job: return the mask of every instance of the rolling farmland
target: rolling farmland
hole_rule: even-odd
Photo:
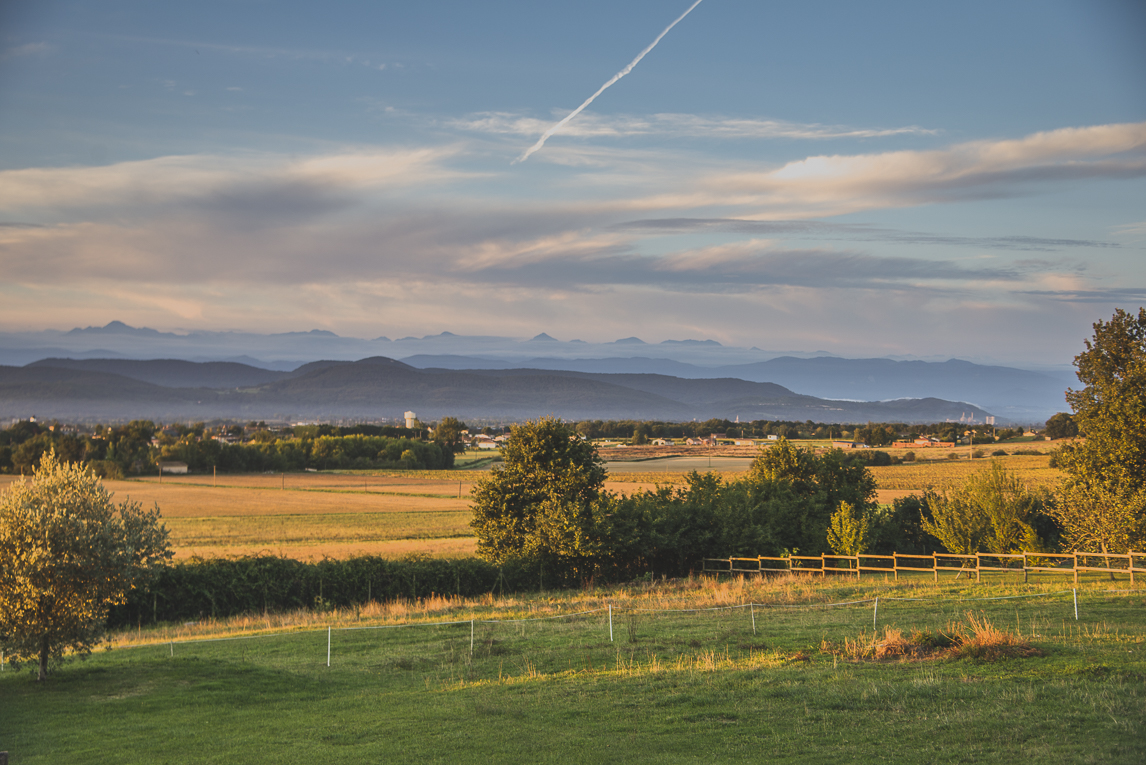
[[[477,546],[469,525],[471,515],[468,496],[481,471],[396,471],[373,473],[305,473],[242,475],[191,475],[104,482],[118,502],[128,498],[149,507],[157,503],[171,535],[177,559],[224,557],[265,554],[305,560],[373,555],[396,557],[412,553],[449,557],[471,556]],[[606,490],[627,494],[665,485],[683,485],[688,472],[713,470],[730,479],[743,475],[752,461],[742,457],[687,458],[607,463],[609,474]],[[870,468],[878,483],[878,500],[883,503],[928,488],[948,491],[987,464],[988,460],[941,460]],[[1061,474],[1049,465],[1049,455],[1023,454],[1000,458],[1030,486],[1050,488]],[[0,488],[18,478],[0,476]]]

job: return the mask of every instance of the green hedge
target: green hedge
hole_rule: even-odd
[[[265,556],[234,559],[193,560],[159,568],[149,584],[133,591],[125,604],[113,608],[108,618],[109,627],[196,620],[209,617],[227,617],[246,613],[279,612],[304,608],[319,609],[357,606],[366,602],[428,597],[433,594],[476,597],[486,593],[536,590],[544,584],[544,573],[536,567],[510,563],[500,568],[476,558],[444,559],[415,556],[395,560],[374,556],[309,563],[279,557]]]

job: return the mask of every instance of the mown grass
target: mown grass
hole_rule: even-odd
[[[323,614],[255,615],[222,623],[145,630],[116,637],[120,648],[62,668],[43,686],[25,672],[0,674],[0,745],[19,763],[100,762],[595,762],[830,761],[947,762],[1045,761],[1062,762],[1140,762],[1146,754],[1146,663],[1146,590],[1110,591],[1091,585],[1080,592],[1081,621],[1074,623],[1071,595],[1047,595],[1063,585],[893,583],[781,580],[683,581],[614,589],[463,601],[438,598]],[[879,630],[942,629],[971,615],[1028,641],[1039,655],[992,661],[946,655],[928,658],[852,659],[824,647],[872,634],[872,604],[814,607],[881,595]],[[475,624],[472,655],[468,619],[538,617],[608,605],[614,606],[614,642],[603,613],[546,621]],[[174,637],[251,635],[268,629],[298,628],[291,634],[209,643],[163,642]],[[706,608],[757,602],[755,635],[747,609],[654,614],[637,608]],[[326,668],[326,625],[393,628],[333,632],[332,667]],[[1019,594],[1045,597],[1003,601],[972,601],[967,598]],[[457,625],[393,627],[432,620],[461,619]],[[893,596],[928,598],[923,601],[890,601]]]

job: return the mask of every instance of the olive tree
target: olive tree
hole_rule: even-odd
[[[47,679],[49,660],[59,659],[68,651],[84,657],[104,634],[109,607],[124,602],[127,594],[148,569],[171,557],[165,526],[160,525],[158,508],[148,511],[129,501],[116,505],[98,478],[89,469],[60,461],[52,450],[44,455],[30,480],[15,482],[0,498],[0,644],[14,662],[33,661],[39,664],[39,680]]]

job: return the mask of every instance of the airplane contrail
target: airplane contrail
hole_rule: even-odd
[[[643,50],[624,68],[616,74],[604,84],[591,96],[571,113],[550,128],[540,137],[536,143],[524,152],[521,156],[514,160],[513,164],[525,161],[533,153],[540,149],[550,137],[575,117],[590,104],[603,92],[632,70],[661,40],[669,31],[689,14],[703,0],[695,0],[691,6],[679,17],[669,25]]]

